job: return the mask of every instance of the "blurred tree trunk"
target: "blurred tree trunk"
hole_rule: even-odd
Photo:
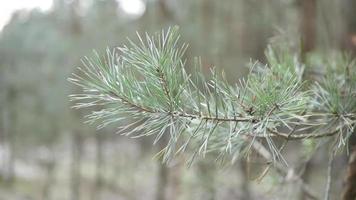
[[[4,108],[1,108],[1,116],[0,137],[0,146],[5,149],[5,144],[6,146],[5,140],[5,136],[7,135],[8,129],[7,131],[8,124],[7,113],[7,109],[5,107],[6,105],[5,102],[1,102],[0,100],[0,104],[5,105]],[[5,167],[5,159],[1,160],[0,161],[0,168],[2,171]],[[3,175],[4,174],[0,173],[0,181],[4,180],[3,179]]]
[[[356,1],[354,0],[344,0],[344,9],[345,27],[346,25],[345,30],[342,39],[341,43],[342,45],[342,49],[349,51],[355,56],[356,56]]]
[[[70,7],[71,16],[72,22],[71,20],[71,25],[70,29],[74,37],[78,37],[81,36],[82,32],[82,28],[80,18],[79,12],[80,6],[80,0],[73,0]]]
[[[167,0],[158,0],[159,13],[162,20],[167,21],[175,21],[175,17],[173,12],[169,7]]]
[[[79,132],[75,131],[73,134],[72,145],[72,154],[71,173],[71,182],[70,187],[71,191],[71,195],[70,199],[73,200],[79,200],[80,198],[81,175],[80,171],[81,167],[82,148],[83,144],[83,138]]]
[[[206,41],[210,41],[211,34],[213,29],[212,24],[212,20],[215,13],[214,8],[214,6],[212,0],[205,0],[201,2],[202,12],[202,17],[201,15],[202,23],[202,28],[201,32],[203,35],[203,40],[202,38],[203,45],[207,45]],[[207,50],[207,48],[205,48],[201,50]]]
[[[301,62],[305,62],[307,54],[313,50],[315,48],[316,44],[316,24],[317,4],[316,0],[301,0],[300,3],[300,17],[301,21],[300,21],[301,43],[301,50],[300,54],[301,58]],[[305,163],[305,167],[303,175],[302,173],[302,178],[306,183],[310,182],[310,180],[313,168],[313,160],[311,159]],[[305,194],[304,190],[301,190],[300,199],[302,200],[307,199],[307,195]]]
[[[356,198],[356,129],[352,135],[351,135],[349,144],[351,151],[350,151],[348,167],[347,168],[345,180],[342,197],[343,200],[355,200]]]
[[[247,57],[252,57],[250,58],[256,59],[262,62],[265,60],[264,52],[266,48],[268,38],[270,37],[268,33],[269,33],[268,21],[268,14],[266,14],[266,9],[268,9],[267,3],[263,1],[250,0],[242,2],[243,10],[243,30],[241,42],[242,42],[241,47],[242,45],[243,50]],[[252,16],[251,13],[255,13]]]
[[[95,134],[96,150],[96,163],[95,182],[95,186],[93,191],[92,198],[93,200],[97,200],[100,199],[100,194],[103,183],[102,177],[103,167],[104,158],[103,157],[103,136],[101,133],[97,133]]]
[[[202,38],[199,39],[200,43],[199,48],[202,52],[204,56],[203,63],[203,71],[208,72],[211,65],[213,61],[211,55],[211,48],[208,48],[208,43],[209,45],[212,41],[213,29],[213,21],[215,14],[214,6],[214,2],[211,0],[204,0],[199,2],[203,5],[201,5],[201,17],[200,15],[201,21],[201,28],[200,33],[202,37]]]
[[[2,171],[1,176],[1,181],[8,182],[9,180],[9,166],[10,154],[11,148],[10,150],[9,131],[10,122],[9,117],[9,110],[7,106],[7,102],[5,102],[4,101],[4,106],[2,110],[2,128],[0,134],[0,139],[1,145],[4,150],[4,159],[1,160],[1,167]],[[8,99],[4,100],[6,101]]]
[[[46,172],[46,177],[42,193],[42,200],[49,200],[51,195],[52,186],[54,185],[55,177],[55,168],[56,164],[55,160],[55,155],[53,150],[52,147],[49,147],[49,158],[46,158],[42,164],[44,165]]]
[[[249,183],[247,164],[248,163],[244,160],[240,159],[238,165],[238,169],[241,176],[240,178],[241,182],[241,196],[240,200],[250,200],[251,198],[250,188]]]
[[[83,143],[83,137],[81,132],[78,128],[74,128],[73,132],[72,141],[72,153],[71,151],[72,157],[71,169],[70,198],[72,200],[80,200],[81,175],[81,162]],[[82,29],[79,12],[80,6],[80,0],[72,0],[70,6],[70,13],[71,17],[70,30],[73,38],[77,39],[78,44],[80,44],[79,40],[82,34]],[[77,111],[76,113],[77,116],[81,114]]]
[[[310,183],[312,177],[312,173],[314,168],[315,163],[314,165],[313,159],[309,159],[305,164],[304,169],[301,175],[302,180],[306,183]],[[306,194],[304,190],[300,190],[300,194],[299,199],[302,200],[308,199],[308,194]]]
[[[304,62],[306,58],[305,59],[306,54],[314,49],[316,44],[316,14],[317,4],[316,0],[301,0],[300,10],[301,18],[301,23],[300,27],[301,31],[301,56],[302,62]]]
[[[167,196],[167,190],[169,182],[169,175],[171,171],[166,164],[159,162],[158,165],[157,183],[156,200],[164,200],[168,199]],[[158,4],[157,15],[158,18],[157,22],[159,26],[164,25],[170,22],[175,22],[175,16],[173,12],[174,11],[169,8],[168,1],[166,0],[158,0]],[[168,137],[169,133],[167,130],[166,132],[162,137],[160,141],[158,142],[159,150],[161,150],[165,147],[167,143],[169,138]]]
[[[174,165],[170,171],[170,185],[171,187],[170,196],[169,200],[178,200],[180,199],[181,191],[181,184],[182,170],[183,164],[181,159],[176,158],[177,163]]]
[[[7,90],[4,109],[4,126],[2,138],[2,142],[5,148],[6,155],[6,159],[4,165],[5,172],[4,173],[3,178],[6,183],[8,186],[12,186],[14,184],[15,180],[15,149],[14,147],[16,135],[16,131],[17,115],[15,107],[12,105],[16,104],[17,93],[15,89],[11,87]]]
[[[343,200],[356,200],[356,129],[354,132],[349,139],[349,145],[350,149],[349,160],[345,179],[342,197]],[[352,52],[354,57],[356,58],[356,0],[345,0],[345,14],[346,30],[344,46],[343,48]]]
[[[215,163],[213,163],[207,159],[208,160],[202,160],[201,162],[197,163],[198,167],[198,172],[197,172],[199,176],[200,184],[203,188],[204,192],[204,196],[200,199],[209,200],[215,200],[216,198],[216,176],[215,178],[216,172],[216,168],[214,164]]]
[[[157,193],[156,200],[166,200],[166,187],[168,183],[168,171],[169,171],[167,166],[165,165],[167,164],[159,163],[158,164],[158,178],[157,189]]]
[[[44,186],[42,192],[42,200],[49,200],[51,196],[51,191],[55,181],[55,168],[57,163],[56,160],[56,156],[54,152],[54,147],[56,140],[56,138],[59,132],[59,128],[56,122],[59,120],[53,119],[51,124],[52,130],[49,134],[50,134],[50,138],[49,136],[46,146],[47,146],[47,151],[44,157],[40,160],[46,171],[46,177]],[[42,101],[39,105],[43,105]]]
[[[164,163],[159,162],[158,165],[158,175],[156,196],[156,200],[166,200],[167,198],[166,194],[168,182],[169,170],[168,166]],[[168,141],[168,137],[167,137],[169,133],[167,130],[158,143],[159,143],[159,150],[161,150],[166,147],[167,141]]]

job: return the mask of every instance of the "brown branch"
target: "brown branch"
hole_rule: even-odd
[[[349,159],[349,163],[347,169],[347,176],[344,185],[343,197],[341,198],[344,200],[351,200],[355,199],[356,195],[356,181],[355,183],[356,177],[356,148],[354,148],[351,154]]]
[[[332,132],[324,133],[320,133],[310,134],[312,133],[299,134],[289,135],[288,133],[284,133],[276,131],[274,131],[270,129],[267,130],[272,134],[262,135],[257,135],[253,133],[240,133],[248,137],[264,138],[269,137],[276,137],[283,138],[287,140],[299,140],[312,138],[315,139],[315,138],[330,137],[335,135],[340,131],[336,130]]]
[[[229,118],[209,117],[211,116],[198,115],[190,114],[179,112],[171,112],[157,111],[146,108],[141,105],[136,104],[132,102],[126,98],[118,95],[113,92],[109,92],[108,94],[113,98],[120,100],[123,103],[138,110],[149,113],[152,113],[166,115],[170,115],[173,117],[180,117],[194,119],[198,119],[211,121],[222,122],[249,122],[249,121],[253,122],[257,121],[253,118],[248,117],[244,118],[240,117]]]
[[[267,136],[274,137],[279,137],[284,138],[290,140],[296,140],[305,139],[314,138],[329,137],[334,135],[338,133],[340,131],[336,130],[331,132],[325,133],[318,133],[310,134],[312,133],[299,134],[289,135],[289,134],[276,131],[272,130],[273,129],[268,129],[268,131],[272,134]]]
[[[151,113],[157,113],[154,111],[144,107],[141,105],[135,104],[135,103],[130,101],[126,98],[118,95],[115,93],[111,91],[108,93],[109,95],[110,96],[120,100],[123,103],[127,105],[129,105],[129,106],[141,111]]]
[[[252,123],[257,121],[254,118],[250,117],[237,117],[231,118],[227,117],[225,118],[215,117],[200,115],[189,114],[185,113],[177,112],[172,112],[174,113],[170,113],[174,116],[183,117],[185,118],[198,119],[211,121],[222,122],[250,122]]]
[[[164,74],[160,68],[157,68],[156,70],[158,74],[162,88],[164,92],[164,93],[168,99],[169,103],[169,107],[170,106],[172,110],[173,108],[172,104],[172,100],[168,87],[168,83],[166,79],[165,78]]]
[[[120,100],[123,103],[143,112],[159,114],[166,115],[170,115],[173,117],[178,117],[204,120],[218,122],[242,122],[257,123],[259,120],[255,118],[251,117],[214,117],[202,115],[198,115],[180,112],[165,112],[152,110],[141,105],[136,104],[132,102],[126,98],[118,95],[113,92],[109,92],[109,95]],[[283,138],[287,140],[297,140],[313,138],[313,139],[317,138],[328,137],[336,135],[340,131],[336,130],[326,133],[315,133],[295,134],[285,133],[273,130],[268,127],[268,131],[272,134],[264,135],[257,135],[252,133],[250,134],[244,134],[245,136],[252,137],[262,138],[271,137],[278,137]]]
[[[356,128],[353,133],[350,137],[349,140],[350,152],[348,164],[347,169],[345,174],[344,187],[343,186],[342,200],[355,200],[356,196]]]

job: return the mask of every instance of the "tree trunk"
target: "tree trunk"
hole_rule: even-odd
[[[72,18],[70,26],[71,33],[73,36],[77,36],[77,37],[81,35],[82,33],[82,27],[80,19],[79,11],[80,7],[80,0],[73,0],[71,3],[70,10],[71,8],[71,16]]]
[[[300,7],[301,11],[300,10],[301,16],[301,40],[302,38],[301,45],[301,58],[303,62],[304,62],[306,58],[306,54],[314,49],[316,44],[316,0],[302,0],[301,3]]]
[[[344,189],[342,197],[343,200],[356,200],[356,129],[353,134],[350,138],[349,141],[349,145],[351,150],[350,154],[349,159],[347,170],[344,185]]]
[[[169,21],[175,21],[175,17],[173,12],[171,11],[173,10],[170,10],[167,0],[158,0],[159,11],[161,19],[163,19]]]
[[[55,123],[59,120],[54,119],[53,118],[51,128],[52,126],[52,131],[48,134],[51,134],[46,143],[47,149],[46,148],[47,151],[44,157],[40,160],[46,171],[46,177],[44,185],[42,192],[42,200],[47,200],[51,198],[51,193],[55,180],[55,170],[57,162],[56,161],[56,156],[54,148],[55,148],[55,144],[57,136],[59,132],[59,128],[57,123]],[[40,105],[44,105],[41,102]]]
[[[173,200],[178,200],[180,199],[181,189],[181,180],[182,172],[183,162],[177,158],[177,162],[172,168],[170,175],[170,198],[168,199]]]
[[[70,200],[79,200],[80,198],[80,192],[81,180],[80,182],[81,176],[80,171],[81,165],[82,145],[82,137],[79,132],[75,132],[73,136],[72,143],[72,154],[71,173],[71,182],[70,186],[71,194]]]
[[[166,164],[161,163],[157,163],[159,164],[158,169],[158,176],[157,193],[156,200],[166,200],[166,188],[168,181],[168,166],[167,168]]]
[[[73,200],[79,200],[80,198],[80,189],[81,181],[80,183],[81,176],[80,172],[81,164],[81,160],[83,141],[82,142],[83,137],[78,129],[77,131],[75,127],[73,131],[72,144],[72,152],[71,175],[71,182],[70,187],[71,194],[70,199]],[[70,10],[71,20],[70,29],[72,36],[78,40],[81,37],[82,33],[82,26],[81,24],[79,12],[81,0],[73,0],[72,2],[71,0]],[[75,112],[75,114],[79,115],[79,112]]]
[[[238,164],[238,169],[240,173],[241,179],[241,200],[250,200],[251,198],[251,196],[249,182],[247,166],[247,162],[246,161],[241,159]]]
[[[96,148],[96,163],[95,182],[95,187],[93,191],[92,198],[93,200],[97,200],[100,199],[100,194],[103,183],[102,177],[103,165],[103,160],[104,162],[103,155],[103,136],[101,133],[97,133],[95,136]]]
[[[46,170],[46,178],[42,193],[42,200],[49,200],[51,195],[51,192],[55,177],[55,168],[56,164],[55,160],[55,155],[52,149],[49,149],[50,153],[50,157],[43,161],[45,162],[43,163]]]
[[[308,160],[305,164],[303,173],[301,175],[302,180],[306,183],[310,183],[311,180],[314,167],[314,164],[313,159]],[[306,194],[304,190],[301,190],[301,195],[300,193],[299,199],[302,200],[308,199],[308,194]]]
[[[350,150],[349,160],[345,177],[344,188],[342,196],[342,200],[356,200],[356,126],[353,133],[349,139],[349,144]],[[344,10],[346,27],[345,33],[346,37],[344,37],[345,41],[344,40],[343,48],[353,53],[353,57],[356,58],[356,11],[355,13],[356,7],[356,0],[344,0],[345,12]]]
[[[267,41],[269,37],[269,31],[270,33],[269,27],[265,24],[268,24],[266,17],[267,17],[266,13],[267,5],[266,1],[253,1],[243,1],[242,5],[243,7],[243,29],[241,41],[241,45],[243,49],[243,53],[248,57],[259,60],[259,61],[263,62],[265,61],[265,57],[264,53],[267,45]],[[252,16],[251,13],[255,13]]]
[[[301,20],[300,24],[301,40],[301,50],[300,54],[301,58],[301,62],[305,62],[307,53],[311,52],[315,47],[316,45],[316,20],[317,4],[316,0],[303,0],[301,1],[300,10]],[[305,169],[303,174],[302,175],[302,179],[307,183],[309,182],[311,177],[313,166],[313,162],[314,161],[310,160],[305,164]],[[306,199],[307,195],[304,190],[301,190],[300,199]]]
[[[15,107],[12,105],[16,104],[16,100],[17,96],[16,90],[14,88],[10,88],[7,92],[4,109],[5,107],[4,114],[4,125],[3,140],[2,142],[5,148],[6,155],[6,159],[4,164],[5,172],[3,178],[6,183],[8,186],[12,186],[14,184],[15,180],[15,150],[14,146],[16,137],[16,131],[17,115]]]
[[[214,163],[210,163],[212,162],[207,160],[202,160],[201,162],[197,163],[198,167],[198,173],[201,185],[203,187],[204,193],[203,197],[201,197],[201,199],[210,200],[215,200],[216,198],[216,185],[215,187],[216,181],[216,169]]]
[[[169,170],[168,166],[164,163],[159,162],[158,165],[158,177],[157,187],[156,200],[165,200],[167,199],[166,195],[166,189],[168,184],[168,180]],[[159,150],[161,150],[166,147],[165,146],[167,143],[168,139],[167,134],[169,134],[169,132],[167,130],[166,132],[158,143],[159,143]]]
[[[344,0],[344,10],[343,10],[345,22],[345,30],[342,39],[341,44],[341,48],[351,52],[355,57],[356,55],[356,11],[355,13],[356,5],[356,1],[354,0]]]

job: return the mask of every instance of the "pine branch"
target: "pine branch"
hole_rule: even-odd
[[[82,88],[83,93],[71,95],[71,99],[77,102],[75,108],[93,107],[94,111],[86,117],[90,123],[98,122],[100,128],[120,121],[127,124],[119,129],[126,135],[133,135],[137,137],[148,135],[156,135],[155,143],[161,139],[164,134],[169,134],[167,145],[162,151],[163,158],[166,162],[176,154],[189,149],[195,155],[204,155],[208,152],[217,152],[220,157],[228,156],[233,160],[238,155],[249,152],[257,138],[264,139],[274,161],[283,160],[280,149],[274,144],[274,139],[281,138],[287,141],[292,140],[313,139],[329,137],[336,137],[339,143],[338,147],[345,145],[348,138],[355,128],[356,120],[356,102],[354,96],[356,89],[356,71],[345,61],[340,59],[339,63],[344,63],[347,68],[340,72],[338,68],[332,66],[324,78],[309,87],[301,79],[301,74],[300,64],[296,63],[294,57],[287,55],[279,56],[280,53],[269,47],[266,54],[268,62],[266,65],[256,62],[250,64],[250,73],[235,86],[230,85],[225,78],[224,72],[220,73],[215,69],[211,70],[211,76],[206,77],[197,69],[195,74],[188,74],[185,70],[185,62],[183,58],[187,45],[179,43],[178,28],[174,27],[150,37],[146,32],[145,38],[138,35],[139,44],[130,40],[128,45],[107,51],[106,57],[100,57],[96,52],[93,58],[84,58],[83,67],[68,80]],[[250,143],[243,139],[245,137],[251,138]],[[289,129],[287,133],[278,130]],[[198,69],[201,62],[196,62]],[[126,118],[132,119],[129,123]]]

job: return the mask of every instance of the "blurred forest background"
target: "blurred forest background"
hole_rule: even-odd
[[[219,166],[209,157],[199,160],[190,169],[185,166],[184,158],[178,158],[167,166],[161,165],[160,161],[152,157],[160,149],[159,145],[152,146],[152,138],[132,139],[115,134],[115,127],[110,127],[97,131],[95,127],[83,124],[83,111],[71,110],[68,95],[76,92],[76,88],[69,84],[67,79],[81,64],[80,59],[86,55],[91,55],[93,48],[103,54],[107,47],[112,48],[127,43],[127,37],[136,40],[136,31],[153,33],[172,25],[179,25],[183,40],[190,45],[186,56],[190,64],[194,56],[200,56],[205,70],[212,66],[225,70],[229,80],[234,83],[247,72],[246,64],[250,59],[264,61],[264,51],[269,41],[273,36],[283,34],[288,36],[288,40],[301,44],[303,55],[341,49],[355,50],[356,44],[356,0],[219,0],[54,0],[50,9],[45,11],[39,9],[19,10],[13,13],[11,19],[0,31],[0,200],[121,200],[157,200],[202,199],[206,200],[251,199],[307,199],[300,189],[297,181],[279,177],[272,171],[261,181],[248,181],[256,178],[262,171],[258,163],[241,161],[229,166]],[[287,151],[290,158],[289,163],[292,167],[298,168],[306,181],[321,195],[324,191],[325,173],[328,154],[321,147],[313,157],[309,157],[306,148],[309,144],[304,144],[303,148],[296,142]],[[337,199],[341,189],[343,176],[347,158],[343,156],[336,157],[332,189],[333,199]],[[0,7],[5,6],[7,1],[1,1]]]

